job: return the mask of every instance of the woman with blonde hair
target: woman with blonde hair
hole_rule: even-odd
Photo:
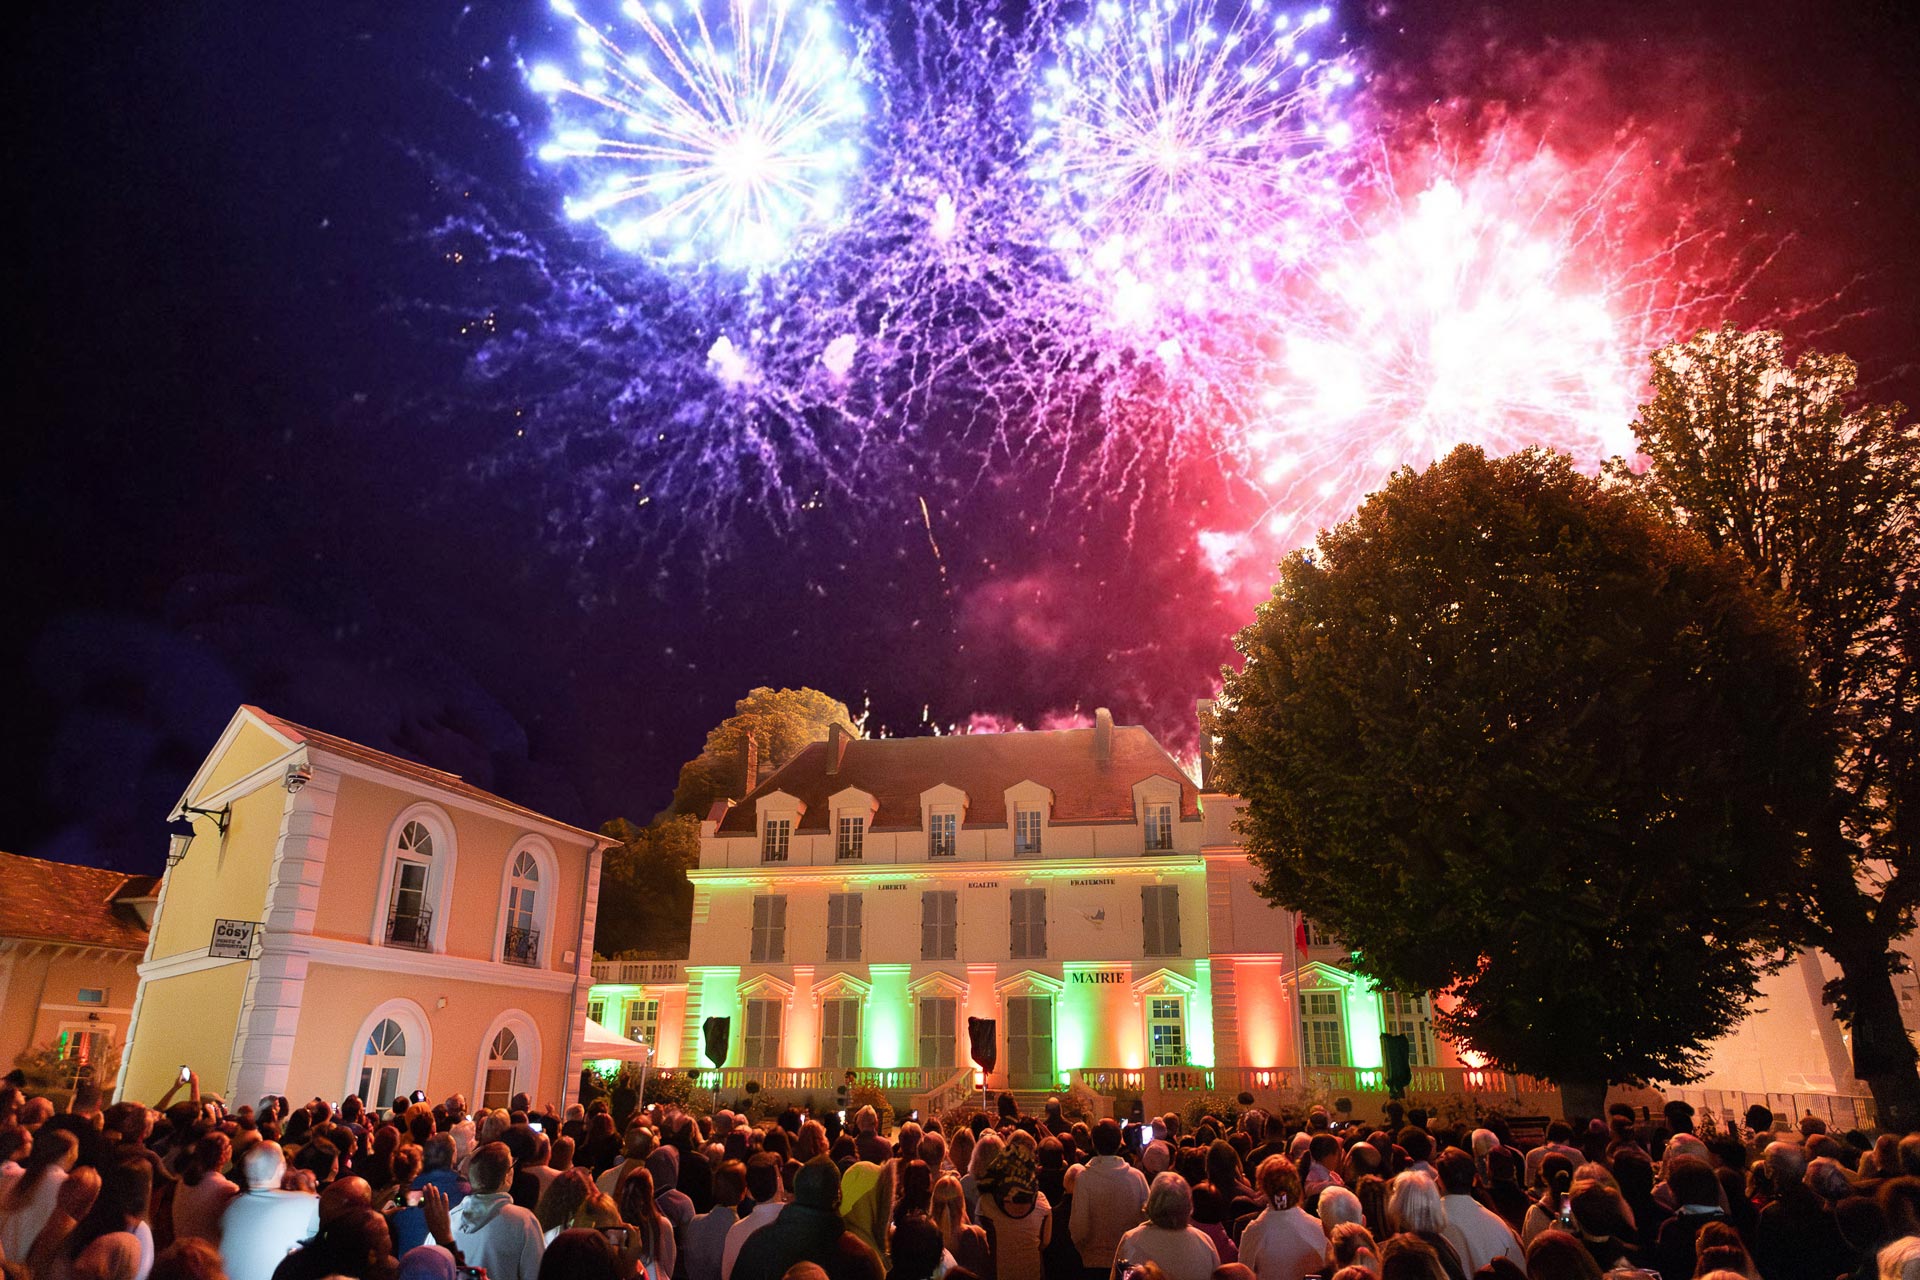
[[[1445,1236],[1446,1219],[1444,1206],[1435,1180],[1422,1172],[1409,1171],[1394,1177],[1388,1192],[1387,1218],[1390,1229],[1398,1235],[1411,1235],[1431,1247],[1449,1280],[1467,1280],[1465,1268],[1457,1252]]]
[[[883,1269],[889,1265],[888,1236],[893,1195],[893,1162],[856,1161],[843,1175],[841,1185],[840,1212],[847,1229],[875,1251]]]
[[[949,1172],[937,1179],[932,1190],[929,1218],[940,1229],[945,1249],[960,1267],[980,1278],[992,1275],[992,1258],[985,1230],[971,1220],[967,1212],[964,1189],[958,1176]]]
[[[1135,1265],[1152,1262],[1164,1271],[1169,1280],[1209,1280],[1221,1261],[1209,1237],[1191,1225],[1192,1197],[1190,1185],[1178,1173],[1161,1172],[1150,1185],[1145,1209],[1147,1222],[1122,1235],[1115,1255],[1112,1276],[1123,1277]]]

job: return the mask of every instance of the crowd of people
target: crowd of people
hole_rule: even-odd
[[[1353,1123],[1316,1107],[1306,1114],[1076,1122],[1053,1100],[1038,1117],[1003,1109],[885,1129],[872,1107],[814,1117],[792,1108],[758,1125],[726,1109],[708,1117],[661,1105],[617,1117],[605,1097],[557,1113],[518,1095],[504,1108],[469,1111],[464,1098],[412,1099],[378,1113],[356,1098],[294,1107],[274,1096],[229,1112],[188,1078],[157,1104],[103,1103],[83,1082],[66,1108],[0,1084],[0,1267],[7,1280],[944,1280],[1577,1280],[1656,1273],[1665,1280],[1920,1280],[1920,1135],[1831,1134],[1811,1116],[1794,1128],[1759,1108],[1739,1122],[1697,1133],[1687,1106],[1553,1127],[1525,1149],[1498,1119],[1481,1128],[1439,1123],[1391,1104],[1382,1124]]]

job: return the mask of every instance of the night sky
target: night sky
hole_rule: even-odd
[[[1219,593],[1191,550],[1191,497],[1153,492],[1112,501],[1061,491],[1035,468],[875,478],[784,523],[741,513],[724,534],[663,535],[674,494],[589,537],[555,521],[568,480],[551,457],[516,468],[511,401],[488,404],[468,380],[474,351],[492,335],[489,307],[461,286],[432,230],[473,200],[524,219],[531,236],[576,236],[528,147],[530,99],[513,65],[522,40],[552,31],[545,5],[420,2],[405,4],[72,4],[36,6],[11,50],[13,205],[21,223],[5,484],[5,624],[0,629],[0,849],[145,871],[160,869],[167,810],[239,701],[418,758],[580,825],[657,812],[706,731],[752,685],[811,685],[834,693],[895,734],[985,715],[1036,725],[1107,706],[1180,742],[1248,607]],[[1819,298],[1802,335],[1857,357],[1877,397],[1919,401],[1920,17],[1905,3],[1399,4],[1339,16],[1376,75],[1375,92],[1402,105],[1499,95],[1517,111],[1554,111],[1570,71],[1606,88],[1577,127],[1681,126],[1733,149],[1720,207],[1780,252],[1746,305],[1755,315]],[[944,562],[935,561],[920,499],[926,498]]]

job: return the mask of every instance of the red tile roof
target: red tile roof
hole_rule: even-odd
[[[247,705],[246,710],[292,741],[399,775],[410,780],[611,844],[606,838],[559,821],[465,782],[459,776],[284,719],[255,706]]]
[[[49,861],[0,852],[0,937],[145,952],[148,932],[127,900],[156,893],[157,879],[72,864]]]
[[[1182,817],[1198,819],[1198,788],[1147,729],[1137,726],[1114,726],[1110,762],[1103,766],[1094,759],[1094,728],[895,739],[854,739],[846,742],[839,772],[827,775],[827,742],[809,745],[751,791],[718,825],[720,835],[750,835],[756,830],[755,801],[762,795],[780,791],[797,797],[807,806],[798,829],[818,832],[827,830],[830,796],[851,787],[872,794],[878,802],[873,829],[917,830],[921,826],[921,793],[946,783],[968,794],[966,827],[1003,826],[1006,822],[1004,791],[1027,779],[1051,789],[1054,797],[1051,823],[1134,821],[1133,786],[1149,777],[1162,776],[1180,784]]]

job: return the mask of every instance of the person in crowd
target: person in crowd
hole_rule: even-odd
[[[1650,1264],[1664,1276],[1692,1275],[1695,1259],[1695,1239],[1707,1223],[1728,1221],[1728,1215],[1720,1203],[1721,1186],[1711,1166],[1703,1159],[1690,1155],[1677,1155],[1665,1161],[1665,1183],[1676,1203],[1674,1215],[1660,1227]]]
[[[1069,1233],[1087,1273],[1104,1276],[1112,1270],[1115,1252],[1122,1237],[1142,1222],[1149,1189],[1145,1176],[1119,1155],[1124,1133],[1116,1120],[1102,1119],[1092,1127],[1090,1138],[1094,1153],[1079,1173],[1069,1214]]]
[[[74,1230],[90,1211],[95,1203],[102,1185],[100,1172],[90,1166],[76,1166],[59,1188],[54,1209],[23,1261],[32,1274],[39,1276],[50,1274],[56,1260],[61,1257]]]
[[[199,1239],[218,1245],[222,1217],[230,1201],[240,1193],[238,1186],[223,1175],[232,1155],[231,1141],[223,1131],[215,1130],[201,1138],[184,1161],[170,1207],[174,1240]]]
[[[80,1142],[72,1133],[43,1125],[33,1136],[33,1145],[0,1203],[0,1257],[24,1259],[56,1208],[59,1191],[80,1154]]]
[[[455,1245],[470,1266],[484,1267],[490,1280],[535,1280],[539,1272],[543,1246],[543,1234],[533,1213],[512,1203],[509,1188],[513,1165],[510,1151],[503,1143],[491,1142],[476,1148],[469,1162],[467,1176],[473,1190],[452,1213],[452,1233]]]
[[[147,1280],[227,1280],[217,1247],[205,1239],[190,1237],[180,1238],[157,1255]]]
[[[1525,1251],[1515,1230],[1499,1215],[1477,1201],[1473,1194],[1476,1173],[1474,1157],[1454,1147],[1442,1153],[1436,1164],[1441,1189],[1444,1222],[1443,1233],[1455,1251],[1464,1270],[1470,1276],[1497,1257],[1505,1257],[1524,1266]]]
[[[858,1160],[876,1164],[885,1164],[893,1155],[892,1147],[879,1133],[879,1116],[874,1107],[868,1105],[860,1107],[855,1115],[855,1153]]]
[[[988,1236],[996,1280],[1042,1280],[1045,1274],[1044,1256],[1052,1234],[1052,1207],[1039,1189],[1031,1145],[1011,1140],[985,1169],[980,1180],[979,1219]]]
[[[1449,1280],[1468,1280],[1468,1275],[1458,1254],[1445,1235],[1446,1217],[1438,1185],[1432,1176],[1410,1167],[1407,1171],[1395,1177],[1389,1187],[1387,1213],[1388,1223],[1396,1235],[1412,1235],[1431,1247]]]
[[[629,1231],[622,1257],[630,1263],[636,1276],[643,1274],[650,1280],[671,1280],[677,1260],[677,1246],[672,1223],[658,1208],[653,1175],[647,1167],[632,1169],[622,1184],[618,1202],[621,1219]]]
[[[124,1246],[110,1237],[125,1236],[132,1242],[136,1264],[136,1277],[144,1277],[151,1268],[155,1254],[150,1228],[145,1219],[152,1188],[150,1164],[141,1160],[122,1160],[100,1173],[100,1190],[87,1214],[77,1222],[50,1264],[34,1274],[42,1280],[64,1280],[85,1275],[84,1258],[104,1241],[108,1242],[100,1252],[120,1255]]]
[[[1123,1236],[1115,1252],[1114,1275],[1123,1276],[1131,1266],[1152,1262],[1164,1271],[1169,1280],[1208,1280],[1221,1261],[1207,1235],[1191,1227],[1192,1195],[1188,1183],[1176,1173],[1161,1172],[1150,1185],[1145,1209],[1146,1221]]]
[[[562,1231],[547,1248],[536,1280],[626,1280],[630,1274],[618,1249],[600,1231],[575,1228]]]
[[[1574,1235],[1554,1228],[1549,1228],[1537,1234],[1527,1247],[1527,1280],[1602,1280],[1603,1273],[1589,1252]],[[1675,1275],[1684,1276],[1693,1274],[1690,1269]]]
[[[1849,1251],[1840,1236],[1829,1202],[1808,1185],[1808,1159],[1802,1146],[1783,1141],[1768,1144],[1763,1155],[1775,1192],[1773,1200],[1759,1210],[1752,1240],[1754,1258],[1766,1280],[1830,1280],[1850,1265]]]
[[[829,1280],[884,1280],[884,1271],[875,1252],[847,1228],[840,1215],[841,1175],[836,1165],[827,1157],[818,1157],[804,1165],[794,1179],[793,1200],[784,1206],[774,1221],[751,1234],[742,1245],[729,1274],[731,1280],[782,1280],[797,1263],[809,1263],[821,1269]]]
[[[752,1203],[752,1208],[730,1227],[724,1247],[721,1274],[723,1280],[730,1280],[738,1254],[749,1237],[778,1218],[784,1206],[782,1199],[781,1166],[777,1158],[765,1151],[750,1156],[745,1168],[746,1195]],[[815,1160],[828,1160],[823,1155]]]
[[[1341,1223],[1328,1235],[1324,1275],[1332,1275],[1351,1267],[1359,1267],[1371,1273],[1379,1269],[1378,1245],[1372,1235],[1363,1225],[1356,1223]]]
[[[739,1207],[745,1196],[745,1167],[740,1161],[728,1159],[721,1162],[714,1170],[709,1184],[712,1209],[696,1217],[684,1234],[681,1250],[686,1280],[722,1280],[726,1243],[731,1228],[741,1220]]]
[[[1597,1178],[1583,1178],[1574,1182],[1568,1200],[1577,1236],[1602,1270],[1611,1270],[1631,1263],[1638,1255],[1636,1227],[1630,1210],[1617,1187]]]
[[[262,1139],[248,1148],[240,1164],[247,1188],[230,1200],[221,1218],[219,1231],[222,1262],[231,1280],[270,1280],[280,1261],[300,1243],[316,1235],[319,1228],[319,1197],[303,1191],[284,1191],[280,1189],[287,1170],[282,1149],[277,1142]]]
[[[1306,1213],[1298,1170],[1288,1156],[1275,1154],[1262,1163],[1256,1174],[1264,1208],[1243,1230],[1239,1242],[1239,1260],[1261,1280],[1300,1280],[1316,1271],[1324,1258],[1328,1234],[1320,1221]]]
[[[370,1207],[358,1206],[335,1212],[323,1212],[322,1224],[318,1234],[284,1259],[274,1271],[274,1280],[329,1280],[334,1276],[351,1280],[394,1280],[399,1269],[386,1219]]]
[[[969,1215],[975,1220],[979,1220],[979,1206],[978,1202],[980,1181],[986,1170],[999,1156],[1004,1147],[1003,1140],[995,1133],[987,1131],[978,1135],[971,1150],[967,1171],[962,1180],[966,1196]]]
[[[985,1228],[971,1221],[967,1213],[964,1189],[958,1176],[950,1171],[935,1182],[931,1197],[930,1218],[941,1233],[945,1250],[960,1269],[983,1279],[992,1275],[992,1259]],[[1102,1267],[1099,1274],[1104,1277],[1107,1269]],[[1092,1276],[1088,1269],[1084,1274]]]
[[[427,1139],[421,1149],[421,1171],[413,1180],[410,1190],[424,1192],[430,1187],[445,1197],[450,1208],[457,1210],[471,1190],[469,1182],[455,1167],[457,1160],[457,1144],[449,1134],[437,1134]],[[397,1254],[404,1255],[428,1240],[428,1226],[421,1205],[406,1205],[393,1218],[394,1245]]]

